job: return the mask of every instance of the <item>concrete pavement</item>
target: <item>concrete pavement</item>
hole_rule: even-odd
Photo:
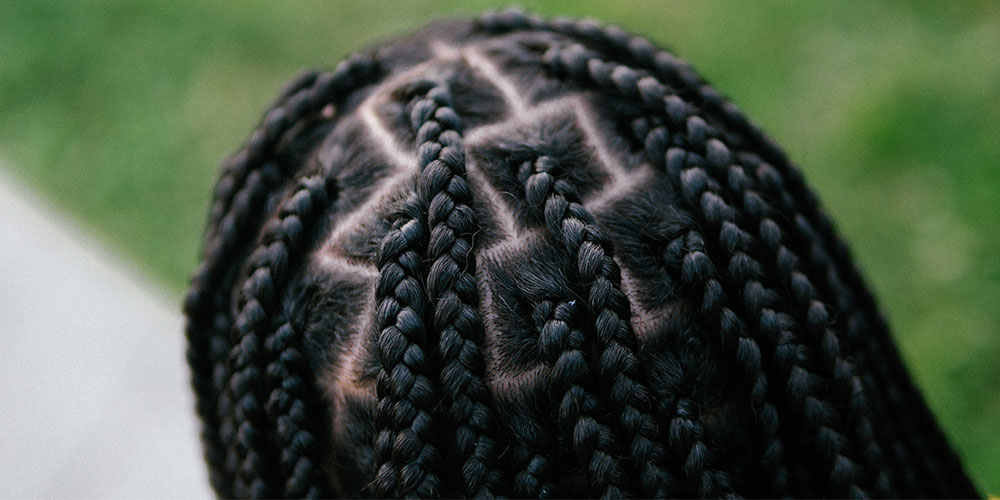
[[[0,167],[0,472],[0,498],[202,498],[211,496],[197,438],[197,427],[183,354],[184,344],[180,306],[87,234],[14,182],[9,172]]]

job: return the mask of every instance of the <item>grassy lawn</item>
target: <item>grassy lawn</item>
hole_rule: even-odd
[[[910,367],[981,488],[1000,495],[1000,163],[1000,2],[843,3],[811,2],[761,3],[524,1],[523,6],[543,13],[595,17],[647,35],[678,52],[776,138],[802,167],[842,229],[882,301]],[[17,174],[140,265],[179,297],[198,259],[200,236],[218,163],[241,143],[281,84],[305,67],[327,67],[382,35],[404,32],[442,14],[478,12],[499,2],[393,2],[388,1],[286,2],[6,2],[0,15],[0,155]]]

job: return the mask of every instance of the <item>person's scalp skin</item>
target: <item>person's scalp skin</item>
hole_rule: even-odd
[[[615,28],[508,12],[439,24],[351,59],[332,73],[308,73],[291,84],[242,150],[232,158],[219,182],[206,236],[205,261],[195,276],[187,302],[189,351],[213,485],[220,496],[538,497],[975,496],[975,492],[902,366],[882,318],[826,214],[783,153],[679,59]]]

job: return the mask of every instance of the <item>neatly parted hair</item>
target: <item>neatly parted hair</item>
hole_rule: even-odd
[[[621,30],[589,21],[545,20],[513,10],[433,25],[412,37],[351,57],[331,72],[306,73],[290,84],[243,147],[225,165],[211,208],[202,261],[186,299],[188,352],[212,486],[221,497],[971,497],[977,494],[900,360],[881,314],[826,213],[784,153],[679,58]]]

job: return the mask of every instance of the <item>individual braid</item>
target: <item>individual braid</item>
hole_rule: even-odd
[[[617,424],[633,466],[638,470],[641,496],[662,496],[670,494],[675,487],[674,480],[662,466],[664,455],[656,435],[657,429],[651,414],[650,394],[643,382],[636,355],[636,341],[629,322],[630,308],[628,299],[620,289],[620,271],[612,256],[611,243],[589,213],[579,202],[574,188],[568,183],[558,181],[551,172],[555,164],[543,155],[532,164],[522,167],[521,174],[526,205],[542,215],[549,231],[564,245],[576,263],[576,277],[584,286],[589,306],[595,317],[598,351],[594,354],[598,361],[600,380],[606,384],[612,415],[618,415]],[[613,460],[601,460],[600,470],[606,474],[613,468]],[[604,490],[606,494],[614,494],[614,490]]]
[[[515,490],[520,496],[542,498],[567,495],[557,483],[559,472],[556,462],[561,458],[552,443],[570,443],[577,464],[587,470],[588,485],[596,485],[595,491],[614,489],[620,492],[622,485],[609,484],[613,481],[621,481],[624,477],[616,456],[611,453],[617,447],[609,430],[594,417],[597,401],[589,388],[593,383],[589,365],[584,353],[586,338],[576,326],[576,300],[568,299],[557,303],[552,300],[542,300],[532,306],[531,316],[538,358],[546,368],[546,375],[541,383],[548,387],[544,394],[555,401],[555,420],[552,411],[545,412],[548,417],[540,425],[558,427],[562,434],[550,437],[546,432],[534,432],[535,438],[519,445],[522,455],[516,480],[528,479],[528,485]],[[593,478],[590,468],[607,463],[613,460],[603,475]],[[595,460],[590,458],[596,454],[604,454]]]
[[[484,382],[485,367],[481,352],[483,332],[475,274],[473,237],[480,229],[471,206],[472,194],[467,182],[460,119],[453,109],[448,88],[436,85],[414,105],[409,117],[419,145],[417,156],[421,172],[418,188],[419,195],[428,208],[430,234],[427,254],[430,264],[426,281],[441,355],[441,385],[450,401],[450,423],[455,426],[457,450],[463,462],[462,470],[465,494],[478,498],[491,498],[497,495],[504,481],[496,462],[499,451],[490,394]]]
[[[287,136],[287,131],[308,115],[317,112],[375,73],[375,65],[368,57],[359,56],[343,62],[333,73],[321,74],[310,72],[296,79],[285,91],[277,106],[271,110],[246,145],[228,164],[216,187],[216,194],[209,221],[203,262],[193,277],[190,289],[185,299],[185,310],[187,317],[188,362],[192,369],[192,383],[197,394],[198,413],[202,420],[206,462],[210,464],[212,486],[221,497],[233,497],[231,471],[225,471],[223,445],[219,433],[219,409],[216,405],[225,382],[223,364],[232,344],[227,340],[231,322],[224,304],[226,298],[222,282],[230,271],[239,267],[237,253],[249,244],[263,205],[272,196],[281,180],[292,174],[282,170],[282,164],[271,160],[278,143]]]
[[[503,464],[512,469],[512,493],[515,498],[554,498],[566,496],[565,485],[559,481],[563,469],[559,467],[560,453],[564,439],[559,439],[549,431],[555,424],[550,405],[542,404],[541,415],[535,418],[532,411],[524,411],[518,416],[526,421],[520,425],[520,431],[508,438],[509,453]],[[554,304],[549,300],[543,300],[532,306],[531,317],[536,348],[533,353],[532,360],[540,354],[544,364],[548,351],[539,349],[547,337],[541,333],[550,319]],[[551,375],[546,372],[526,391],[535,396],[547,399],[550,397]]]
[[[602,498],[622,497],[630,488],[621,463],[617,456],[619,445],[611,430],[597,418],[599,401],[590,388],[593,383],[586,354],[587,339],[580,329],[575,299],[567,299],[559,302],[543,301],[535,306],[533,315],[539,332],[538,343],[541,360],[550,369],[549,382],[556,405],[560,430],[566,435],[562,439],[571,444],[576,461],[586,470],[588,486]]]
[[[208,290],[225,288],[217,284],[223,277],[225,272],[221,265],[221,255],[230,254],[235,246],[237,228],[245,226],[248,215],[257,211],[251,208],[260,204],[267,191],[261,184],[268,183],[277,176],[275,164],[270,163],[263,168],[249,174],[245,188],[234,196],[233,211],[225,216],[221,232],[229,236],[219,238],[220,243],[206,248],[205,260],[192,282],[192,286],[186,298],[185,310],[189,318],[186,330],[189,345],[187,352],[189,364],[192,368],[192,383],[198,396],[197,403],[198,413],[203,423],[202,437],[205,443],[205,459],[211,466],[211,482],[219,496],[232,496],[232,475],[221,466],[224,460],[224,448],[218,427],[220,423],[217,411],[220,390],[224,385],[225,370],[217,368],[220,363],[224,364],[231,346],[228,335],[231,324],[228,308],[223,304],[225,297],[222,293],[209,294]]]
[[[376,257],[378,272],[375,287],[377,338],[376,342],[380,367],[377,383],[377,394],[375,456],[376,477],[371,487],[375,497],[414,497],[427,498],[440,496],[440,479],[438,475],[440,460],[436,439],[435,409],[439,400],[430,336],[427,327],[429,323],[429,303],[424,287],[423,270],[423,255],[427,247],[427,231],[421,208],[415,199],[410,199],[379,245]]]
[[[249,257],[248,277],[241,289],[234,329],[235,344],[230,355],[231,376],[225,397],[232,401],[236,439],[230,446],[229,454],[237,458],[234,490],[237,496],[258,498],[275,496],[279,487],[275,479],[276,453],[269,439],[266,424],[265,396],[260,389],[264,383],[264,335],[272,326],[271,318],[280,310],[280,290],[290,273],[289,268],[305,243],[305,235],[310,221],[321,213],[327,202],[327,182],[321,177],[311,177],[302,180],[294,194],[279,206],[277,218],[271,220],[262,231],[261,245]]]
[[[265,342],[265,348],[271,360],[266,367],[267,399],[266,409],[269,425],[276,430],[279,446],[279,461],[285,481],[282,496],[286,498],[330,498],[330,493],[325,474],[321,468],[322,452],[318,436],[323,429],[315,423],[325,422],[326,418],[318,418],[324,410],[310,381],[313,375],[302,352],[302,334],[297,332],[286,317],[278,321],[279,326]]]

